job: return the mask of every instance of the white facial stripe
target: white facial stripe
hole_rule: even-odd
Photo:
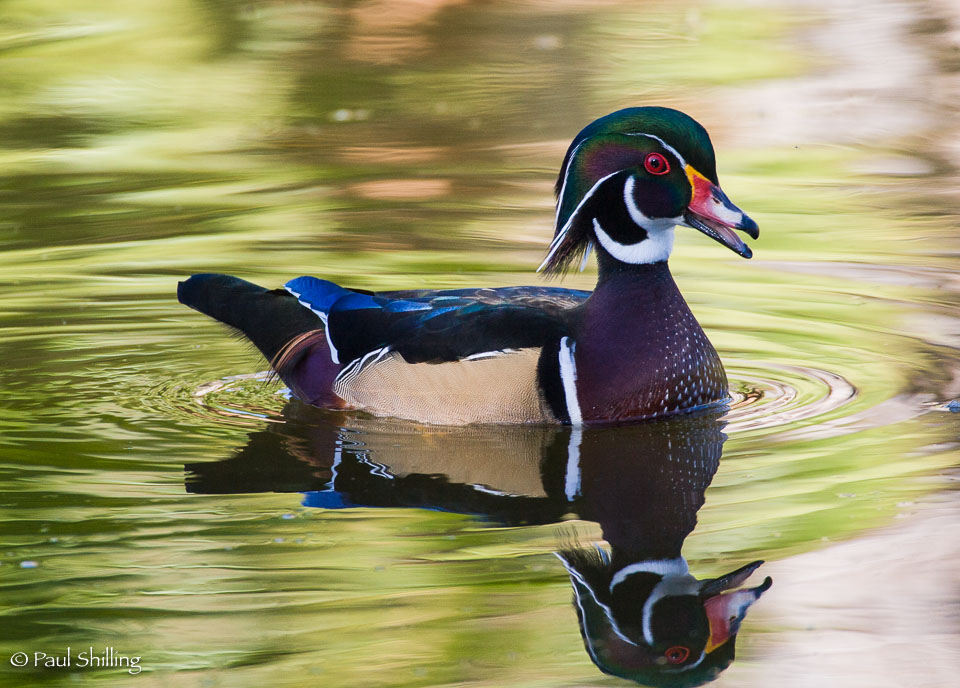
[[[568,164],[565,173],[563,182],[561,186],[560,193],[557,202],[557,207],[555,221],[555,227],[559,222],[559,218],[560,210],[566,187],[572,167],[572,163],[577,153],[583,144],[588,139],[585,139],[573,150],[568,160]]]
[[[631,175],[625,180],[623,194],[625,203],[628,213],[635,224],[644,228],[652,221],[638,207],[633,196],[633,191],[635,187],[635,177]]]
[[[536,272],[540,272],[545,267],[552,257],[556,249],[555,245],[549,252],[542,263],[537,268]],[[562,235],[558,235],[558,238],[562,237]]]
[[[568,219],[564,226],[556,236],[551,243],[549,253],[541,264],[537,269],[537,272],[541,271],[550,260],[563,240],[577,214],[602,183],[619,172],[618,171],[605,176],[595,183],[579,203]],[[558,222],[559,220],[559,205],[562,201],[562,193],[558,204]]]
[[[684,158],[675,148],[668,144],[662,139],[655,135],[644,133],[635,133],[629,135],[640,136],[644,136],[658,141],[663,147],[674,155],[679,161],[682,167],[686,167],[686,163]]]
[[[568,413],[572,426],[582,426],[582,416],[577,395],[576,382],[576,366],[574,357],[575,345],[568,337],[563,337],[560,342],[559,359],[560,374]]]
[[[583,141],[571,152],[560,191],[555,218],[555,226],[559,221],[560,209],[564,195],[568,179],[573,166],[573,161],[580,149],[589,138],[589,137]],[[662,139],[655,135],[644,133],[629,133],[626,135],[637,136],[644,136],[655,140],[660,143],[663,147],[674,155],[679,161],[682,167],[686,167],[686,163],[684,158],[675,148],[668,144]]]
[[[625,263],[634,264],[646,264],[664,261],[668,259],[672,251],[674,240],[674,227],[648,232],[647,238],[634,244],[625,245],[616,241],[605,232],[596,218],[593,218],[593,226],[596,237],[601,246],[615,259]]]
[[[602,608],[614,631],[622,640],[637,647],[637,643],[629,638],[626,634],[622,632],[617,623],[609,606],[599,600],[596,593],[579,572],[570,565],[565,558],[558,553],[555,553],[571,577],[576,579],[589,593],[594,603]],[[587,620],[587,616],[579,600],[580,596],[576,594],[575,599],[579,608],[584,630],[586,631]],[[587,645],[592,657],[594,655],[592,644],[588,643]],[[585,632],[583,637],[588,637],[589,634]]]
[[[683,222],[683,217],[679,216],[671,218],[652,218],[645,215],[637,205],[633,194],[636,178],[632,175],[625,180],[624,189],[624,200],[628,213],[635,224],[643,228],[650,234],[664,231],[670,229]]]
[[[619,260],[634,264],[652,263],[666,260],[672,251],[675,225],[683,223],[683,218],[649,218],[638,208],[632,193],[635,186],[635,178],[631,175],[625,182],[624,199],[627,210],[632,220],[648,232],[648,239],[631,245],[620,244],[606,234],[594,219],[593,223],[600,242],[609,253]],[[564,225],[551,242],[547,256],[536,270],[540,273],[550,261],[565,238],[573,221],[584,205],[602,183],[618,172],[612,172],[596,182],[581,200]],[[566,188],[576,155],[587,139],[585,139],[571,152],[557,204],[555,226],[559,223],[561,208]],[[686,167],[686,160],[675,148],[656,135],[639,132],[626,135],[647,137],[656,141],[677,159],[682,167]],[[717,215],[726,221],[728,216],[737,215],[724,206],[717,206]],[[588,246],[580,266],[580,271],[584,270],[592,245]],[[732,222],[739,222],[742,217]]]

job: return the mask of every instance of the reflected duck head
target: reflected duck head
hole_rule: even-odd
[[[611,571],[610,557],[602,548],[592,550],[568,550],[558,554],[570,575],[581,633],[588,653],[596,666],[606,673],[635,681],[644,685],[673,688],[699,686],[716,678],[734,659],[737,632],[749,608],[773,583],[769,577],[754,588],[739,588],[763,562],[756,561],[716,579],[698,580],[690,574],[683,559],[638,562],[615,573]]]

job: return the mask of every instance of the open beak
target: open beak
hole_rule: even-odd
[[[685,224],[702,232],[745,258],[752,258],[752,251],[733,230],[741,230],[756,240],[759,235],[758,225],[741,210],[735,206],[721,189],[688,164],[685,169],[692,188],[692,198],[684,215]]]
[[[704,649],[705,653],[709,653],[729,641],[736,633],[749,608],[772,584],[772,580],[769,576],[758,587],[733,590],[744,582],[763,562],[757,561],[722,577],[705,583],[701,590],[710,630],[710,636]]]

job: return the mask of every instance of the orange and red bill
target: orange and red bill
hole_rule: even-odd
[[[745,258],[752,258],[752,251],[733,230],[740,230],[755,239],[759,236],[758,224],[731,202],[724,192],[690,165],[686,165],[686,172],[692,188],[692,197],[684,216],[685,224],[702,232]]]
[[[706,582],[701,591],[704,607],[709,622],[710,634],[704,652],[709,653],[726,643],[738,632],[740,624],[746,615],[748,609],[772,584],[772,580],[769,576],[758,587],[735,590],[764,562],[755,561],[725,576]]]

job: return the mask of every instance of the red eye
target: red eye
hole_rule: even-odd
[[[668,663],[675,665],[680,664],[687,660],[690,654],[690,650],[686,647],[682,646],[674,646],[667,649],[664,655]]]
[[[664,155],[654,152],[647,154],[644,160],[644,166],[647,171],[648,172],[655,175],[662,175],[668,173],[670,170],[670,165]]]

